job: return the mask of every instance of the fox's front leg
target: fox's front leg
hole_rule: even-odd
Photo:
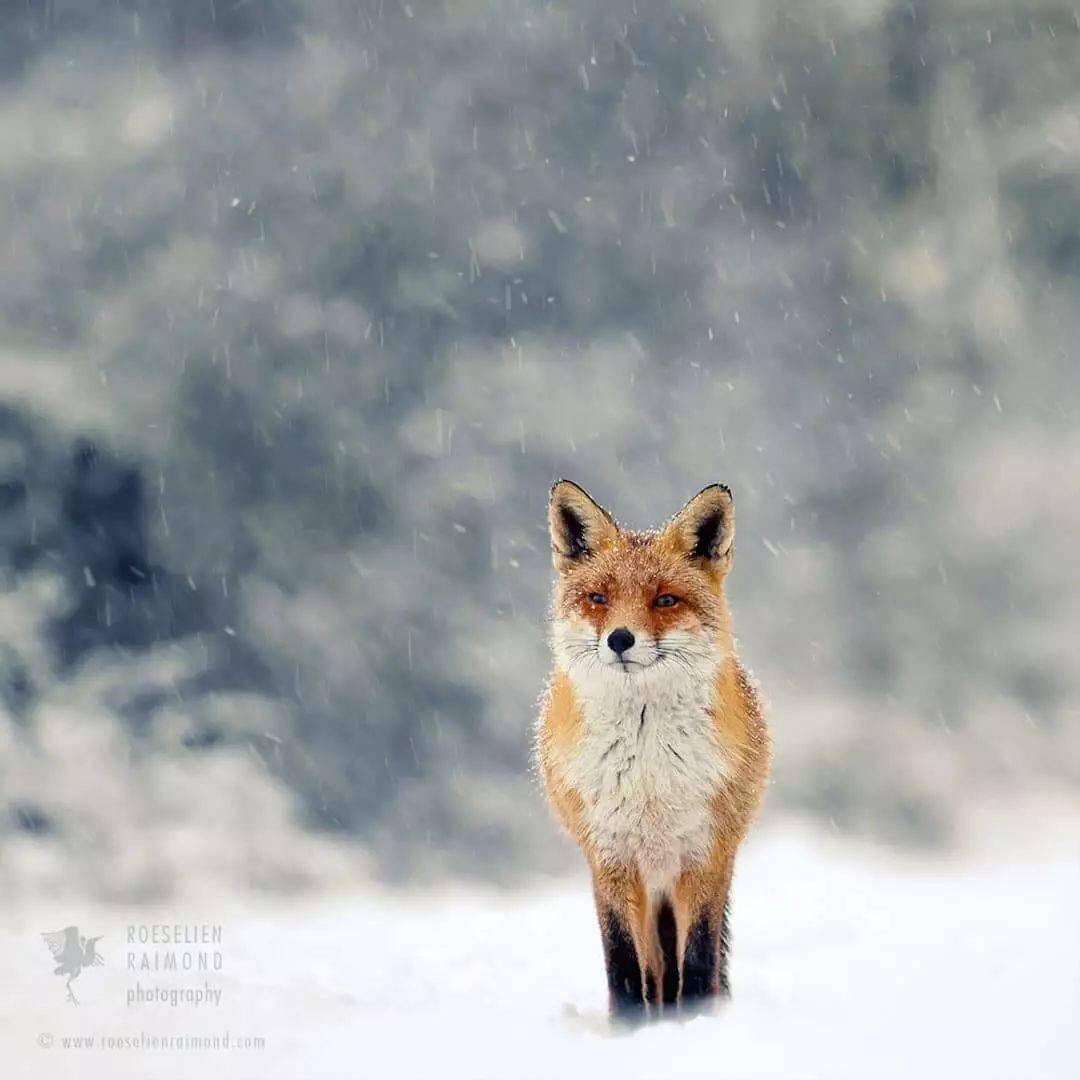
[[[729,931],[728,926],[728,899],[731,877],[730,863],[717,873],[687,876],[678,884],[677,891],[680,929],[679,946],[682,958],[680,996],[683,1010],[691,1010],[706,1006],[716,999],[730,997],[728,972]]]
[[[643,884],[637,876],[626,871],[604,868],[593,870],[594,894],[604,949],[611,1015],[616,1019],[632,1022],[644,1020],[647,1012],[646,1002],[656,997],[655,966],[649,963],[648,936],[645,931],[647,901]]]
[[[681,1003],[687,1008],[701,1007],[714,998],[726,998],[730,996],[730,986],[728,976],[728,908],[726,901],[721,904],[711,903],[702,907],[689,926],[683,960]]]

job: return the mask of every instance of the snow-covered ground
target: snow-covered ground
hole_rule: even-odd
[[[720,1014],[615,1035],[607,1028],[601,955],[589,893],[583,878],[525,893],[371,894],[252,907],[251,903],[186,904],[155,911],[44,905],[6,913],[0,939],[3,961],[0,1074],[13,1080],[56,1077],[246,1077],[320,1080],[371,1078],[567,1078],[608,1075],[624,1078],[919,1078],[1034,1080],[1080,1077],[1080,861],[1072,840],[1008,856],[915,860],[789,826],[761,830],[744,851],[735,886],[733,1000]],[[222,971],[205,975],[135,974],[125,969],[127,925],[155,922],[220,924]],[[83,973],[74,985],[82,1003],[69,1006],[39,933],[77,922],[83,934],[101,934],[106,965]],[[225,1035],[234,1043],[245,1036],[266,1039],[264,1049],[101,1048],[102,1038]],[[126,1004],[135,984],[222,989],[220,1004]],[[64,1047],[63,1039],[94,1036],[91,1048]]]

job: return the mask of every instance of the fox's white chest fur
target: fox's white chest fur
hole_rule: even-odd
[[[628,676],[619,670],[593,670],[572,682],[582,716],[582,732],[566,764],[566,779],[582,798],[589,837],[604,863],[638,866],[650,892],[667,890],[682,870],[707,858],[713,839],[712,799],[731,773],[730,763],[718,739],[711,714],[714,703],[714,666],[689,675],[682,669],[648,670]]]

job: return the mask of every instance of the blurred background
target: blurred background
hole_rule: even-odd
[[[1074,800],[1080,773],[1077,540],[1080,530],[1080,378],[1080,23],[1073,5],[999,0],[667,0],[441,0],[28,0],[0,7],[0,890],[10,899],[68,895],[126,902],[166,899],[199,886],[292,893],[360,879],[421,888],[449,879],[518,884],[579,865],[545,810],[528,766],[532,724],[548,666],[544,622],[551,578],[544,510],[551,480],[568,475],[633,527],[657,524],[709,481],[733,487],[740,531],[730,591],[742,653],[769,697],[777,757],[766,815],[796,815],[893,849],[949,852],[962,846],[986,808]]]

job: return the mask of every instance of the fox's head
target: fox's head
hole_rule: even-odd
[[[638,532],[620,528],[611,515],[575,484],[562,479],[550,490],[549,519],[553,561],[557,574],[552,615],[552,647],[561,668],[572,676],[648,678],[654,674],[695,676],[715,669],[731,650],[730,616],[722,587],[733,558],[734,516],[730,490],[718,484],[704,488],[658,531]]]

